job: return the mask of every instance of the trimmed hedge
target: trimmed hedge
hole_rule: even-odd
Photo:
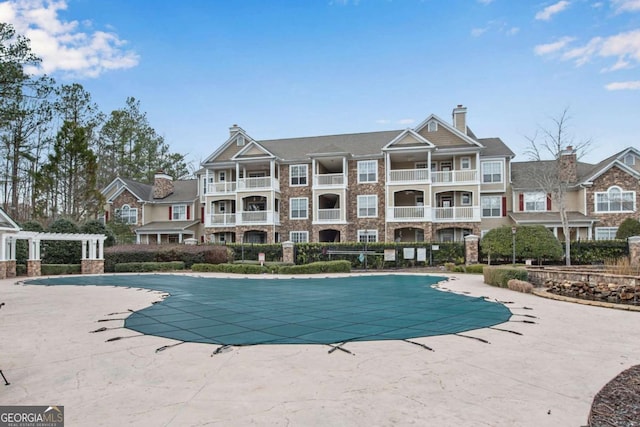
[[[347,261],[330,261],[328,262],[319,262],[302,265],[290,265],[271,263],[264,266],[244,263],[232,264],[195,264],[191,267],[194,272],[217,272],[241,274],[261,274],[265,273],[292,274],[309,274],[320,273],[351,272],[351,264]]]
[[[120,245],[104,249],[105,265],[105,272],[114,272],[117,264],[136,262],[160,262],[183,261],[187,270],[195,263],[208,263],[215,264],[228,262],[229,257],[229,253],[226,246],[222,245],[170,245],[166,244],[158,245],[147,245],[140,244],[136,245]]]
[[[507,288],[509,280],[514,279],[524,281],[528,281],[528,274],[526,269],[501,266],[491,267],[493,266],[485,266],[483,270],[484,279],[484,283],[493,286]]]
[[[182,261],[172,261],[170,262],[140,262],[120,263],[115,265],[115,272],[143,272],[164,271],[185,270],[185,263]]]
[[[465,272],[467,273],[478,274],[482,274],[484,269],[485,265],[481,264],[472,264],[474,265],[469,265],[465,266]]]
[[[41,264],[41,275],[54,275],[77,274],[81,274],[81,264]],[[25,267],[25,275],[26,273],[26,265]]]

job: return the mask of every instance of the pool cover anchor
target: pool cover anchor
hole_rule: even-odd
[[[494,327],[488,327],[488,329],[489,329],[506,332],[518,335],[524,335],[521,333],[516,331],[510,330]]]
[[[135,335],[119,337],[115,337],[107,339],[105,342],[112,342],[117,341],[123,339],[139,337],[143,337],[146,335],[144,334],[138,334],[140,335]]]
[[[487,344],[489,344],[491,343],[487,340],[482,338],[465,335],[458,333],[452,335],[463,337],[476,340]]]
[[[7,386],[11,384],[7,381],[7,380],[2,371],[3,370],[0,370],[0,374],[5,383],[4,385]]]
[[[155,353],[158,353],[170,348],[186,343],[183,340],[183,342],[179,342],[174,344],[169,345],[165,345],[160,347],[155,350]]]
[[[432,348],[424,344],[418,342],[412,341],[408,339],[403,339],[402,341],[419,346],[425,349],[430,351],[434,352],[436,351]]]
[[[230,345],[222,345],[219,347],[214,351],[213,350],[212,354],[209,356],[212,357],[215,355],[223,353],[229,351],[234,346]]]
[[[326,344],[332,348],[328,351],[328,355],[332,353],[336,350],[340,350],[344,352],[352,355],[355,356],[355,354],[348,350],[342,347],[344,345],[348,343],[350,341],[345,341],[338,344]]]

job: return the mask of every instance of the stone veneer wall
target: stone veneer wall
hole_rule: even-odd
[[[289,233],[292,231],[309,231],[309,242],[318,241],[318,235],[312,229],[312,223],[314,204],[312,193],[312,166],[308,163],[307,186],[290,186],[290,169],[288,164],[280,166],[279,176],[281,194],[280,205],[280,224],[279,231],[281,241],[288,241],[290,238]],[[304,197],[308,199],[308,212],[307,219],[290,219],[290,198],[301,198]]]
[[[41,260],[27,260],[27,276],[30,277],[34,277],[41,276]]]
[[[158,175],[154,178],[153,193],[153,199],[162,199],[166,197],[174,192],[174,184],[172,180],[169,176],[165,175]]]
[[[595,192],[605,192],[612,186],[618,186],[625,191],[636,191],[636,207],[640,206],[640,186],[637,179],[617,167],[613,167],[596,179],[592,187],[588,189],[587,196],[587,215],[596,217],[599,220],[595,227],[615,227],[620,225],[624,219],[630,217],[637,218],[637,215],[632,213],[595,213]]]
[[[104,274],[104,260],[90,260],[86,259],[81,261],[81,274]]]
[[[378,241],[384,241],[385,221],[385,173],[384,160],[381,158],[376,159],[378,167],[378,178],[376,183],[370,183],[358,184],[358,160],[349,160],[347,165],[348,169],[348,180],[347,201],[346,205],[347,211],[347,220],[350,224],[347,231],[346,239],[342,238],[343,241],[357,241],[357,230],[361,230],[366,229],[370,230],[375,229],[378,233]],[[358,218],[358,211],[357,200],[359,195],[377,195],[378,199],[378,215],[374,218]]]
[[[7,261],[6,262],[6,278],[15,278],[17,275],[17,261],[15,260],[9,260]]]
[[[131,209],[132,208],[137,208],[138,210],[137,221],[136,225],[142,225],[142,204],[138,202],[138,199],[134,196],[127,190],[125,190],[113,200],[113,203],[109,207],[109,221],[115,220],[115,210],[120,208],[125,205],[129,205]]]
[[[0,261],[0,280],[7,278],[6,271],[6,261]]]

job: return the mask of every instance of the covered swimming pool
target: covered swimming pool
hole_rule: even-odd
[[[355,341],[396,340],[458,333],[497,325],[508,321],[512,314],[503,304],[435,289],[434,284],[448,279],[444,277],[409,275],[371,275],[323,278],[293,278],[271,279],[199,277],[167,274],[142,274],[134,275],[71,276],[31,280],[25,283],[37,285],[74,285],[130,287],[161,291],[170,294],[164,300],[129,315],[123,324],[127,328],[145,334],[163,337],[185,342],[207,343],[223,345],[289,344],[331,344]]]

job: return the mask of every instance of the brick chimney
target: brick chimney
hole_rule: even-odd
[[[562,150],[560,154],[560,177],[562,181],[567,182],[576,182],[577,178],[577,154],[575,149],[571,146],[567,146],[566,149]]]
[[[174,186],[172,177],[166,174],[162,171],[158,171],[154,176],[153,195],[153,199],[162,199],[168,196],[174,192]]]
[[[466,135],[467,131],[466,118],[467,108],[460,104],[453,109],[452,117],[453,115],[453,126],[462,133]]]

